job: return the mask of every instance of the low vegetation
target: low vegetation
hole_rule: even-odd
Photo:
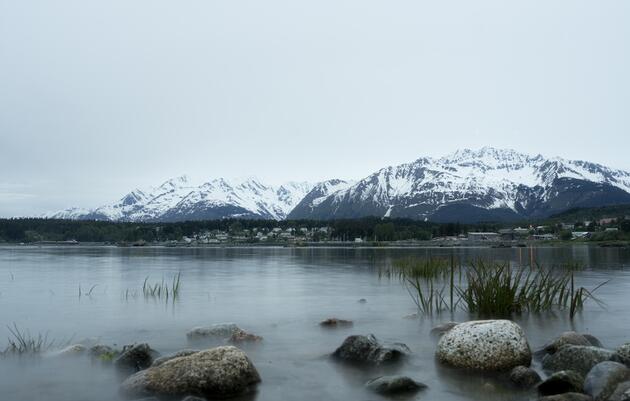
[[[520,267],[515,267],[506,262],[476,260],[463,265],[453,259],[431,258],[429,259],[404,259],[393,262],[391,266],[380,270],[380,276],[399,279],[407,289],[418,309],[422,314],[429,315],[446,311],[452,312],[459,308],[480,317],[509,317],[515,314],[525,312],[541,312],[553,310],[566,310],[572,319],[589,299],[599,303],[593,292],[608,282],[604,282],[591,290],[581,287],[576,287],[574,275],[580,268],[577,264],[570,264],[547,268],[539,265]]]
[[[56,343],[55,341],[48,338],[48,333],[44,334],[38,333],[37,335],[33,335],[27,330],[20,330],[15,323],[11,326],[7,326],[10,334],[8,340],[8,344],[4,351],[0,352],[0,356],[15,356],[36,355],[54,348],[65,345],[68,343]]]

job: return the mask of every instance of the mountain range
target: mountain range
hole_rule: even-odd
[[[383,168],[357,181],[334,179],[317,183],[291,182],[277,186],[269,185],[254,178],[239,180],[213,179],[201,185],[194,185],[184,176],[169,180],[157,187],[133,190],[116,202],[89,210],[73,208],[44,215],[49,218],[110,220],[115,221],[175,221],[230,218],[291,219],[320,219],[355,218],[369,216],[418,219],[441,222],[509,221],[530,218],[543,218],[571,208],[630,203],[630,173],[585,161],[567,160],[559,157],[547,158],[540,155],[529,155],[512,150],[485,147],[477,150],[463,149],[439,158],[422,157],[412,162]]]

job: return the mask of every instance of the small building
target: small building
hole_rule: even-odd
[[[500,234],[495,232],[469,232],[468,235],[468,239],[472,241],[498,241],[500,238]]]
[[[357,243],[362,243],[364,242],[362,238],[361,238],[358,237],[354,239],[354,242]]]
[[[585,231],[576,231],[572,232],[572,239],[590,238],[590,233]]]

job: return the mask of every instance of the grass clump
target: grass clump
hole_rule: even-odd
[[[170,284],[163,279],[159,282],[153,283],[154,284],[149,283],[149,277],[147,276],[143,282],[142,291],[143,295],[146,299],[150,298],[159,299],[165,298],[167,301],[170,297],[174,300],[178,298],[180,291],[181,277],[181,273],[177,273],[173,278]]]
[[[48,333],[44,334],[31,335],[28,330],[24,331],[20,330],[14,322],[13,326],[7,326],[10,333],[8,340],[8,344],[4,351],[1,352],[0,355],[5,356],[14,356],[37,355],[60,345],[48,338]]]
[[[393,262],[392,267],[381,270],[380,277],[396,277],[403,282],[420,312],[426,314],[439,313],[446,310],[453,312],[459,305],[465,311],[485,317],[508,317],[516,313],[527,312],[541,312],[555,309],[568,310],[570,318],[574,317],[589,298],[601,304],[593,295],[594,291],[608,282],[603,282],[590,291],[583,287],[576,288],[574,273],[582,268],[574,263],[554,268],[545,268],[539,265],[532,267],[513,267],[507,262],[477,260],[469,263],[464,268],[451,257],[450,261],[446,259],[406,259]]]

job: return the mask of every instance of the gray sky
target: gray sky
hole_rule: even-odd
[[[476,148],[487,145],[593,161],[630,171],[630,23],[630,1],[417,1],[323,0],[307,2],[294,0],[166,1],[149,0],[67,1],[0,0],[0,216],[30,215],[71,206],[95,206],[116,199],[134,187],[151,185],[184,173],[196,179],[253,175],[272,183],[333,178],[360,178],[384,166],[410,161],[422,156],[439,156],[463,147]]]

